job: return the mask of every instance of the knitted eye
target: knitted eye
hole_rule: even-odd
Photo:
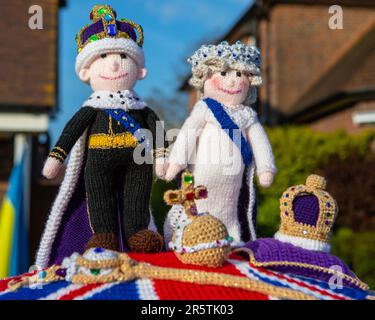
[[[107,54],[104,53],[104,54],[99,55],[102,57],[100,58],[104,58],[103,59],[107,57]]]
[[[121,53],[123,54],[120,54],[121,59],[127,59],[127,55],[125,53]]]
[[[237,77],[241,77],[242,75],[243,74],[239,71],[236,72]]]
[[[221,74],[221,76],[225,77],[227,73],[224,71],[222,71]]]

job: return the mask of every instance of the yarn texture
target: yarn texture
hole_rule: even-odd
[[[331,229],[338,213],[338,207],[335,200],[328,192],[324,190],[326,186],[326,179],[317,175],[310,175],[307,179],[305,185],[299,185],[288,188],[283,194],[280,200],[280,209],[281,223],[279,231],[275,234],[275,238],[281,241],[291,243],[295,245],[306,249],[324,251],[328,252],[330,248],[329,242]]]
[[[154,163],[154,157],[165,158],[166,153],[162,152],[167,146],[164,138],[162,145],[156,145],[156,136],[158,117],[133,90],[138,80],[144,79],[146,73],[143,49],[143,30],[139,25],[128,19],[118,19],[115,10],[107,5],[95,5],[90,13],[91,23],[83,27],[76,36],[78,52],[76,60],[76,72],[80,79],[90,85],[93,92],[78,111],[66,125],[55,146],[51,151],[43,171],[48,178],[53,178],[59,170],[69,154],[71,154],[64,179],[49,216],[37,255],[36,266],[43,268],[52,264],[61,262],[63,258],[77,252],[82,254],[86,244],[90,247],[97,246],[114,250],[124,251],[131,236],[137,235],[141,249],[133,243],[132,248],[136,250],[146,250],[146,243],[152,244],[152,250],[160,251],[163,243],[159,241],[159,248],[150,240],[151,235],[159,239],[161,235],[143,231],[149,228],[157,231],[150,213],[150,197],[154,165],[155,172],[162,176],[164,165],[162,160]]]
[[[46,265],[51,250],[60,225],[62,216],[72,196],[79,178],[82,173],[86,190],[88,223],[92,233],[103,234],[119,234],[118,205],[118,190],[123,189],[123,201],[120,205],[124,213],[122,226],[125,239],[139,231],[149,228],[156,231],[153,222],[150,218],[150,197],[153,173],[153,164],[135,164],[133,160],[134,141],[128,145],[117,145],[115,137],[126,133],[123,127],[114,121],[102,110],[116,106],[128,112],[143,127],[150,130],[154,139],[156,138],[156,123],[159,119],[156,115],[139,97],[134,91],[125,90],[116,92],[102,91],[93,93],[68,123],[52,151],[58,152],[64,160],[67,154],[72,150],[65,177],[48,221],[37,256],[38,265]],[[113,143],[106,147],[93,145],[91,137],[105,136]],[[94,244],[113,249],[113,241],[109,246],[107,240],[100,243],[95,239]],[[152,145],[156,145],[155,139]]]
[[[242,105],[228,113],[247,138],[253,154],[253,160],[246,173],[241,153],[221,127],[217,120],[202,99],[194,107],[190,115],[185,122],[169,156],[169,162],[185,166],[189,165],[195,178],[196,184],[206,186],[210,194],[209,198],[201,200],[197,203],[198,212],[209,212],[224,223],[236,243],[241,241],[241,232],[237,212],[238,202],[244,174],[245,172],[250,192],[250,196],[248,208],[248,216],[252,215],[255,202],[255,193],[253,183],[253,175],[255,167],[258,175],[268,171],[276,172],[272,150],[271,146],[265,132],[258,120],[256,112],[250,107]],[[169,214],[174,215],[178,214],[178,208],[172,208]],[[252,230],[252,238],[255,239],[255,230]],[[248,223],[253,225],[251,216]],[[197,136],[199,136],[199,141],[197,144]],[[170,228],[166,225],[164,230]]]

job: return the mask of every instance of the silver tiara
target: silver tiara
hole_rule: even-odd
[[[206,61],[213,58],[218,58],[226,60],[230,60],[227,62],[238,63],[242,63],[248,65],[249,69],[259,74],[262,62],[260,52],[258,48],[254,46],[250,45],[246,45],[238,41],[234,45],[229,45],[227,41],[224,41],[217,45],[203,45],[187,60],[192,66],[193,68]]]

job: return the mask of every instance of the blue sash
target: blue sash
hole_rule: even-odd
[[[207,105],[209,109],[210,109],[223,130],[227,133],[232,141],[236,144],[240,151],[242,156],[243,161],[246,167],[251,164],[252,158],[252,152],[248,143],[241,130],[230,117],[219,102],[210,98],[207,98],[203,100]],[[240,140],[234,138],[234,134],[235,130],[240,130],[237,132],[241,132]]]
[[[147,140],[147,135],[143,133],[144,129],[136,122],[137,121],[128,114],[125,110],[121,109],[105,109],[104,111],[115,120],[121,124],[125,129],[125,130],[129,132],[136,138],[139,143],[146,143],[146,148],[149,149],[150,147],[150,142],[148,138]]]

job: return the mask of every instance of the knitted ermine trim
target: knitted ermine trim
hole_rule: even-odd
[[[254,184],[254,177],[255,167],[254,162],[247,168],[246,177],[246,182],[248,186],[249,190],[249,204],[247,210],[247,215],[248,223],[250,234],[250,240],[255,241],[257,237],[256,236],[256,225],[254,225],[253,221],[254,221],[256,217],[253,217],[254,211],[254,207],[256,204],[256,192]]]
[[[327,252],[329,252],[331,247],[328,243],[316,240],[299,237],[286,235],[279,232],[277,232],[274,236],[274,238],[282,242],[286,242],[305,249],[312,250]]]
[[[35,265],[41,268],[45,268],[48,266],[50,254],[55,237],[61,222],[63,213],[64,213],[71,198],[75,190],[74,186],[77,184],[82,165],[85,152],[85,148],[87,128],[85,132],[80,138],[73,147],[62,184],[61,185],[57,196],[53,205],[47,221],[37,253]]]
[[[87,100],[83,104],[83,106],[89,106],[94,108],[105,109],[122,109],[126,111],[131,110],[140,110],[146,108],[146,102],[143,101],[134,90],[124,90],[113,92],[111,91],[102,90],[93,92]]]

